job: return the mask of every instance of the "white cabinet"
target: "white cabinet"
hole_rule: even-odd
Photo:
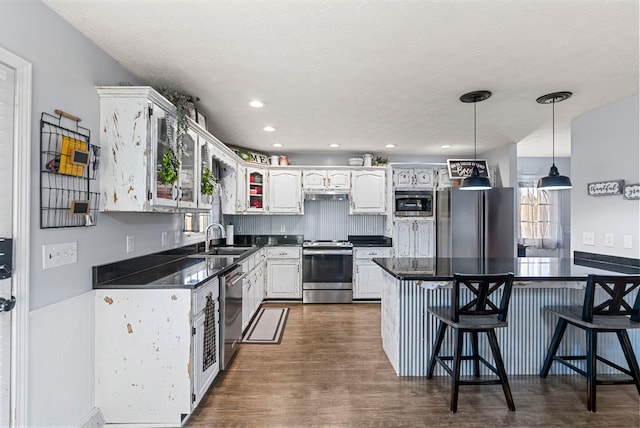
[[[176,151],[176,109],[171,103],[150,87],[102,86],[96,88],[100,98],[100,144],[102,151],[100,174],[101,209],[107,211],[149,212],[153,211],[176,212],[180,208],[195,208],[197,203],[196,198],[196,183],[199,178],[197,163],[197,137],[191,130],[183,136],[183,147],[180,166],[176,172],[176,181],[170,184],[163,184],[159,172],[162,168],[163,160],[170,149]],[[196,126],[194,122],[190,122],[190,126]]]
[[[395,257],[434,257],[435,228],[433,220],[402,220],[396,219],[394,229],[393,241]]]
[[[385,170],[381,169],[365,170],[352,171],[350,199],[350,214],[382,214],[386,213],[386,178]]]
[[[395,189],[404,189],[427,188],[434,186],[434,173],[433,169],[427,168],[393,168],[393,178]]]
[[[453,186],[454,184],[452,180],[450,178],[449,173],[447,168],[440,168],[437,173],[437,180],[438,188],[448,188]]]
[[[351,186],[350,181],[350,170],[317,170],[309,169],[304,171],[303,180],[303,188],[306,190],[349,190]]]
[[[247,176],[246,199],[248,202],[246,209],[247,212],[266,212],[266,192],[267,186],[266,182],[267,178],[266,169],[260,168],[250,168],[247,168],[246,178]]]
[[[241,214],[245,213],[248,205],[247,190],[247,167],[238,162],[233,166],[224,166],[221,179],[222,199],[222,212],[226,215]]]
[[[269,169],[268,202],[268,209],[270,213],[299,214],[303,214],[303,208],[301,187],[301,182],[302,174],[300,170],[292,169]]]
[[[301,247],[267,247],[267,287],[266,298],[302,299],[301,280]]]
[[[243,331],[247,328],[251,320],[264,299],[265,295],[265,279],[264,272],[266,263],[265,250],[262,249],[252,255],[248,259],[243,262],[243,268],[247,273],[244,278],[242,288],[243,292],[242,311],[242,327]]]
[[[124,424],[152,426],[180,426],[184,417],[192,412],[212,383],[219,371],[219,283],[217,277],[193,291],[185,288],[169,289],[96,289],[95,311],[96,335],[101,338],[95,342],[96,406],[101,410],[107,424]]]
[[[391,257],[392,247],[367,247],[365,248],[354,248],[353,253],[354,261],[353,294],[353,299],[381,299],[382,293],[382,280],[383,282],[382,270],[371,260],[374,258],[387,258]]]

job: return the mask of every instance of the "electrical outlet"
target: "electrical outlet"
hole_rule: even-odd
[[[633,240],[632,235],[624,235],[623,240],[623,245],[625,249],[632,249],[633,246],[632,243]]]
[[[286,233],[286,227],[285,225],[281,225],[280,230],[280,232],[284,233],[285,231]]]
[[[70,242],[64,243],[42,245],[43,252],[43,269],[48,269],[69,264],[77,263],[77,242]]]
[[[134,251],[134,237],[132,236],[127,236],[126,239],[126,252],[129,253]]]
[[[595,234],[592,232],[583,232],[583,243],[584,245],[595,246]]]
[[[179,231],[175,231],[174,234],[174,244],[179,244],[180,240],[181,232]]]
[[[162,232],[161,237],[161,242],[162,246],[167,246],[168,244],[168,233],[166,232]]]
[[[608,247],[613,247],[614,245],[614,241],[613,234],[611,233],[605,233],[605,246]]]

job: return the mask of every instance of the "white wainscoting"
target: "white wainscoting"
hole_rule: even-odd
[[[74,297],[30,312],[30,344],[28,394],[28,427],[74,427],[93,419],[95,397],[94,378],[94,290]]]

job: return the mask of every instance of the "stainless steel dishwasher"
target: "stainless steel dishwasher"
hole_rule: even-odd
[[[224,322],[221,326],[220,339],[222,344],[221,369],[224,370],[235,353],[238,349],[242,338],[242,279],[245,277],[241,266],[237,266],[221,278],[220,286],[221,318]]]

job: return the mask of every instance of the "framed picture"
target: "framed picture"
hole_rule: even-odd
[[[600,196],[617,195],[622,194],[623,189],[624,185],[624,180],[610,180],[612,181],[596,182],[587,184],[587,191],[590,196]]]
[[[638,184],[632,184],[624,186],[623,195],[624,199],[632,200],[636,200],[640,199],[640,183]]]
[[[206,124],[206,117],[198,110],[196,110],[196,121],[202,128],[207,129]]]
[[[486,160],[477,160],[465,159],[463,160],[447,160],[449,175],[450,179],[463,179],[470,176],[475,165],[478,169],[481,177],[490,178]]]

